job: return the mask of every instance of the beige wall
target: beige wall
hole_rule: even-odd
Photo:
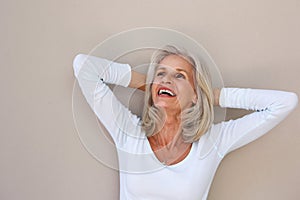
[[[108,1],[94,0],[90,1],[70,0],[59,1],[55,0],[42,1],[34,0],[2,0],[0,4],[0,58],[1,62],[0,73],[1,104],[0,121],[0,199],[7,200],[45,200],[118,199],[118,179],[117,172],[101,164],[88,153],[79,140],[73,121],[72,108],[72,95],[73,81],[72,60],[78,52],[87,53],[96,45],[111,35],[132,28],[144,26],[156,26],[174,29],[189,35],[205,46],[219,67],[226,86],[246,87],[290,90],[300,94],[300,11],[300,1],[294,0],[230,0],[226,1],[216,0],[197,1],[161,0]],[[209,196],[209,200],[233,200],[298,199],[300,195],[299,189],[300,181],[300,161],[299,157],[300,147],[300,110],[298,107],[282,124],[260,139],[232,153],[225,158],[217,172]],[[235,111],[229,111],[228,115],[235,117],[242,113]]]

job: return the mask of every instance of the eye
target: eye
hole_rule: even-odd
[[[176,78],[180,78],[185,79],[185,75],[181,73],[177,73],[175,76]]]
[[[156,76],[164,76],[165,74],[165,72],[157,72]]]

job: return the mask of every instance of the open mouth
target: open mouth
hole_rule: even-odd
[[[175,97],[176,95],[173,91],[167,88],[160,88],[158,91],[158,96],[164,96],[171,97]]]

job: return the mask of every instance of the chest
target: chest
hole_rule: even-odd
[[[188,200],[199,199],[205,192],[205,186],[204,188],[205,181],[198,171],[198,174],[186,172],[181,172],[181,173],[176,170],[168,169],[162,169],[158,171],[145,174],[131,174],[126,176],[126,185],[128,193],[132,196],[138,197],[135,199],[154,199],[158,200],[163,199],[171,199],[175,200],[184,199],[190,199]],[[203,185],[202,187],[199,185]]]
[[[138,199],[151,200],[155,199],[157,200],[170,199],[177,200],[187,199],[191,200],[196,199],[205,199],[216,170],[221,160],[216,151],[212,150],[205,158],[199,160],[199,144],[194,142],[190,151],[184,160],[176,164],[168,166],[169,165],[162,165],[151,150],[149,143],[146,142],[138,152],[135,147],[132,151],[141,153],[137,154],[131,154],[136,156],[131,157],[125,156],[119,153],[119,164],[122,166],[126,166],[125,171],[121,166],[120,177],[121,199],[131,199],[133,200]],[[145,159],[140,159],[140,156],[146,156]]]
[[[197,158],[192,159],[193,155],[189,155],[188,160],[184,160],[184,162],[175,165],[169,166],[164,166],[154,171],[142,173],[134,174],[128,173],[124,174],[120,174],[122,177],[122,186],[125,190],[130,199],[152,199],[161,200],[166,199],[179,200],[186,199],[193,200],[193,199],[197,200],[202,199],[206,195],[213,178],[213,176],[217,168],[219,162],[215,159],[207,159],[201,160]]]

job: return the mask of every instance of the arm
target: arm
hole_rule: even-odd
[[[214,98],[214,106],[219,106],[219,101],[221,90],[218,88],[217,88],[213,90]]]
[[[73,64],[74,74],[77,79],[79,84],[81,87],[83,93],[92,108],[94,103],[93,101],[95,97],[95,90],[98,85],[100,86],[103,83],[107,83],[121,85],[127,87],[131,79],[131,67],[127,64],[123,64],[114,62],[104,59],[93,56],[86,55],[80,54],[75,57]]]
[[[124,106],[117,99],[109,88],[105,83],[117,84],[126,87],[128,86],[131,79],[131,67],[128,65],[109,61],[101,58],[81,54],[76,56],[73,62],[74,74],[77,79],[82,92],[93,111],[111,135],[117,145],[126,141],[126,137],[134,132],[135,134],[139,129],[139,119],[134,115]]]
[[[146,75],[136,72],[137,71],[132,71],[131,74],[131,80],[129,84],[129,87],[133,88],[137,88],[143,91],[145,91],[146,77]]]
[[[223,88],[220,93],[219,100],[220,107],[245,109],[254,111],[254,112],[236,120],[232,120],[216,125],[220,127],[220,132],[218,136],[213,136],[213,138],[217,138],[217,144],[220,154],[224,155],[242,146],[251,142],[260,137],[281,122],[297,105],[298,99],[296,94],[289,92],[270,90],[240,89],[236,88]]]

